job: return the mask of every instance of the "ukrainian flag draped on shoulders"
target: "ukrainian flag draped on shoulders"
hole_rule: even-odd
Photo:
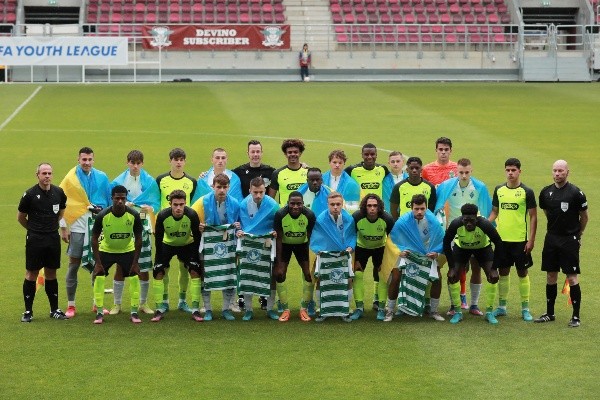
[[[152,207],[155,213],[160,210],[160,191],[155,179],[148,173],[143,168],[140,172],[140,181],[142,189],[142,193],[133,199],[128,194],[128,201],[132,203],[136,206],[147,205]],[[113,180],[111,184],[111,187],[124,184],[129,173],[129,168]]]
[[[204,179],[201,179],[197,181],[197,186],[192,199],[191,200],[190,204],[194,204],[197,200],[204,196],[208,194],[213,193],[213,190]]]
[[[248,211],[248,203],[253,202],[252,195],[248,195],[240,204],[240,211],[239,211],[241,227],[244,232],[256,235],[265,235],[271,233],[273,230],[274,217],[279,207],[278,202],[268,196],[264,196],[259,207],[254,215],[251,216]]]
[[[490,215],[492,208],[492,201],[486,186],[482,181],[471,177],[471,181],[475,189],[478,193],[478,201],[476,205],[478,206],[480,215],[486,218]],[[436,212],[444,208],[446,203],[454,190],[459,183],[459,177],[455,177],[442,182],[436,189],[437,201],[435,207]]]
[[[384,178],[383,183],[382,195],[383,197],[382,199],[384,203],[384,208],[387,212],[391,212],[390,209],[390,199],[393,189],[396,184],[395,179],[394,181],[394,176],[390,173]],[[402,173],[402,179],[408,178],[408,174],[405,172]]]
[[[89,174],[86,174],[79,165],[70,170],[60,184],[67,197],[67,206],[65,210],[64,217],[68,224],[72,224],[79,218],[88,212],[88,207],[92,204],[104,208],[108,207],[111,204],[110,185],[109,179],[105,173],[94,168],[92,168]]]
[[[222,172],[229,177],[230,181],[229,187],[230,186],[228,194],[234,198],[239,202],[243,201],[244,196],[241,189],[241,182],[238,176],[232,171],[228,169],[226,169]],[[211,190],[208,181],[209,177],[212,176],[214,177],[214,167],[211,166],[207,172],[205,173],[204,177],[198,180],[199,185],[200,187],[200,181],[202,181],[207,185],[203,185],[203,189],[207,187]],[[204,195],[202,194],[193,196],[196,198]],[[198,188],[195,192],[199,192]]]
[[[216,205],[216,199],[213,191],[195,201],[192,206],[192,207],[198,214],[200,221],[208,225],[221,225],[219,214]],[[226,215],[227,219],[226,223],[231,224],[238,221],[239,217],[239,204],[236,199],[228,195],[227,196],[225,202]]]
[[[328,209],[327,196],[331,193],[331,189],[327,185],[322,184],[320,188],[318,193],[315,194],[314,200],[310,208],[317,217],[324,211]],[[309,184],[305,183],[299,187],[298,190],[303,196],[309,189],[308,185]]]
[[[343,210],[341,214],[338,218],[342,218],[341,232],[337,224],[333,220],[328,210],[324,210],[317,218],[316,223],[310,238],[310,249],[315,253],[326,251],[333,252],[340,251],[344,251],[349,247],[355,250],[357,236],[354,221],[352,217],[347,211]]]
[[[345,201],[356,202],[360,201],[360,188],[358,184],[349,174],[344,171],[342,171],[338,185],[336,191],[340,193]],[[322,175],[323,182],[327,185],[329,185],[331,178],[331,171],[327,171]]]
[[[439,221],[431,211],[427,209],[424,219],[427,222],[429,239],[426,246],[421,238],[420,231],[415,218],[412,212],[408,212],[402,215],[396,222],[390,234],[391,241],[401,250],[407,250],[420,253],[424,255],[430,252],[443,253],[443,244],[444,230],[440,225]]]

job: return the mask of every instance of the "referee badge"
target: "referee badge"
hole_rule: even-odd
[[[567,211],[569,207],[569,203],[567,202],[561,202],[561,209],[563,212],[567,212]]]
[[[54,213],[54,214],[58,214],[59,210],[59,204],[53,204],[52,208]]]

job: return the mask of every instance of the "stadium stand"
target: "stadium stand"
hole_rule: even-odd
[[[188,0],[89,0],[86,15],[86,23],[93,24],[100,24],[99,32],[104,33],[115,32],[133,32],[138,33],[142,30],[139,24],[153,24],[157,23],[184,24],[192,23],[217,24],[257,23],[259,24],[282,23],[286,22],[284,0],[206,0],[202,1]]]
[[[511,16],[504,0],[329,0],[333,23],[338,43],[370,44],[399,43],[455,43],[459,42],[482,43],[505,43],[514,39],[512,35],[505,35],[505,29],[502,25],[511,23]]]
[[[16,23],[16,16],[17,0],[0,0],[0,23],[12,24]]]

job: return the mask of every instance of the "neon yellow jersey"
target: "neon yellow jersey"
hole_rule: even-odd
[[[181,178],[173,178],[170,173],[166,173],[158,176],[156,179],[160,192],[160,206],[161,210],[170,207],[168,195],[174,190],[183,190],[186,194],[186,203],[189,207],[197,186],[197,180],[185,173]]]
[[[296,190],[307,181],[307,168],[301,167],[296,170],[292,170],[287,165],[274,171],[270,184],[270,188],[276,189],[279,193],[279,203],[281,207],[286,206],[289,196],[289,194]]]
[[[387,167],[377,164],[372,170],[365,169],[362,163],[344,169],[359,185],[360,189],[360,199],[361,199],[368,194],[375,194],[382,198],[383,192],[383,181],[386,175],[389,174]]]
[[[398,204],[399,215],[401,215],[412,210],[412,197],[417,194],[423,194],[426,198],[428,207],[433,213],[437,199],[435,187],[429,182],[423,179],[419,184],[415,185],[409,182],[408,179],[404,179],[393,187],[390,199],[390,204]]]
[[[492,205],[498,209],[498,215],[496,219],[497,226],[497,230],[504,242],[522,242],[527,241],[528,221],[528,210],[537,207],[534,191],[521,183],[517,188],[509,188],[505,183],[495,188],[492,201]]]
[[[100,212],[96,217],[92,231],[94,235],[102,233],[103,237],[99,245],[99,251],[109,253],[127,253],[135,250],[135,235],[142,235],[142,222],[137,212],[127,206],[126,212],[122,216],[118,217],[112,214],[112,206]]]

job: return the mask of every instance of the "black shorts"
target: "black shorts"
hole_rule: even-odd
[[[579,238],[576,236],[563,236],[547,234],[545,238],[544,245],[542,252],[542,271],[551,272],[557,272],[561,270],[566,274],[580,274],[580,260],[579,256],[580,246]]]
[[[133,263],[135,251],[128,252],[124,253],[112,253],[104,252],[100,251],[99,253],[101,262],[103,266],[105,271],[104,275],[107,276],[109,270],[112,265],[117,264],[120,266],[123,272],[123,276],[126,277],[130,276],[131,272],[131,267]]]
[[[162,243],[162,251],[161,258],[156,260],[153,270],[153,275],[155,278],[160,271],[164,273],[164,269],[169,267],[170,261],[176,255],[178,259],[183,262],[188,271],[194,271],[201,275],[201,266],[200,266],[198,249],[193,243],[183,246],[172,246]]]
[[[301,262],[309,261],[309,248],[308,243],[296,244],[290,244],[282,243],[282,250],[281,259],[285,264],[289,264],[292,254],[293,253],[298,263],[303,263]]]
[[[383,247],[372,249],[368,249],[356,246],[354,256],[355,262],[358,262],[361,266],[363,271],[365,270],[369,258],[372,257],[372,262],[375,270],[379,270],[383,261],[383,258],[385,247]]]
[[[524,251],[526,241],[520,242],[507,242],[503,241],[504,252],[498,254],[495,267],[500,268],[508,268],[514,265],[517,269],[522,270],[527,269],[533,265],[531,253],[527,254]]]
[[[26,270],[32,271],[36,271],[42,268],[56,269],[60,268],[61,251],[60,236],[58,232],[46,233],[38,233],[28,231],[26,238]]]
[[[486,262],[494,262],[494,252],[491,245],[480,249],[465,249],[458,246],[454,244],[452,249],[452,253],[456,267],[460,265],[466,266],[467,271],[469,267],[469,261],[471,257],[474,257],[477,261],[479,265],[483,267]]]

